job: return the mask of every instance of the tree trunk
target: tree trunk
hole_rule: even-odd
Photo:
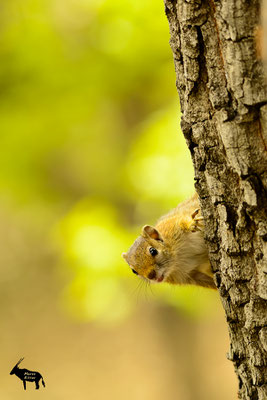
[[[259,25],[260,3],[256,0],[165,0],[166,15],[169,21],[171,37],[170,42],[174,57],[182,115],[181,126],[193,159],[195,173],[196,189],[199,195],[206,226],[205,235],[216,282],[222,301],[228,323],[231,343],[228,357],[234,363],[239,383],[239,395],[241,399],[267,400],[267,230],[266,216],[267,206],[267,93],[263,67],[255,41],[256,32]]]

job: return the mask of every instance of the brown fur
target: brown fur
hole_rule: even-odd
[[[132,269],[141,276],[151,281],[166,282],[173,284],[193,284],[206,287],[215,288],[203,234],[203,225],[197,193],[193,197],[185,201],[180,204],[166,215],[160,218],[154,227],[146,225],[142,230],[141,234],[136,240],[127,253],[124,253],[123,256]],[[149,250],[152,247],[159,252],[156,256],[151,255]]]

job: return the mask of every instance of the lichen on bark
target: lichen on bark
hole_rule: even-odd
[[[231,342],[228,358],[233,361],[239,382],[239,395],[240,399],[267,400],[267,207],[267,90],[263,64],[257,53],[255,38],[255,32],[260,23],[260,2],[255,0],[165,0],[165,8],[170,28],[170,42],[173,54],[182,115],[181,126],[191,154],[195,171],[195,186],[199,195],[206,226],[205,235],[215,279],[225,311]]]

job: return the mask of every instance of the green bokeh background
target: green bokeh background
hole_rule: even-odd
[[[47,245],[58,253],[58,268],[70,273],[59,293],[58,300],[62,308],[74,318],[83,320],[98,319],[110,321],[125,317],[134,306],[134,296],[129,295],[138,283],[119,255],[129,247],[144,223],[153,223],[162,214],[193,193],[193,173],[190,156],[179,128],[179,109],[172,55],[168,45],[169,33],[162,3],[151,0],[139,1],[38,0],[12,0],[1,5],[0,74],[1,89],[0,104],[1,158],[0,181],[3,204],[9,203],[9,212],[23,214],[33,233],[41,230]],[[208,307],[214,294],[198,289],[196,302],[196,289],[186,288],[171,289],[152,287],[155,297],[195,314]]]

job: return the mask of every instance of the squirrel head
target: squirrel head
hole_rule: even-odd
[[[142,228],[142,234],[138,237],[130,248],[127,253],[123,253],[122,255],[131,268],[133,272],[138,275],[151,281],[158,282],[162,282],[164,279],[164,272],[162,268],[162,264],[164,260],[166,261],[167,254],[166,253],[166,247],[163,239],[157,229],[152,226],[147,225]]]

